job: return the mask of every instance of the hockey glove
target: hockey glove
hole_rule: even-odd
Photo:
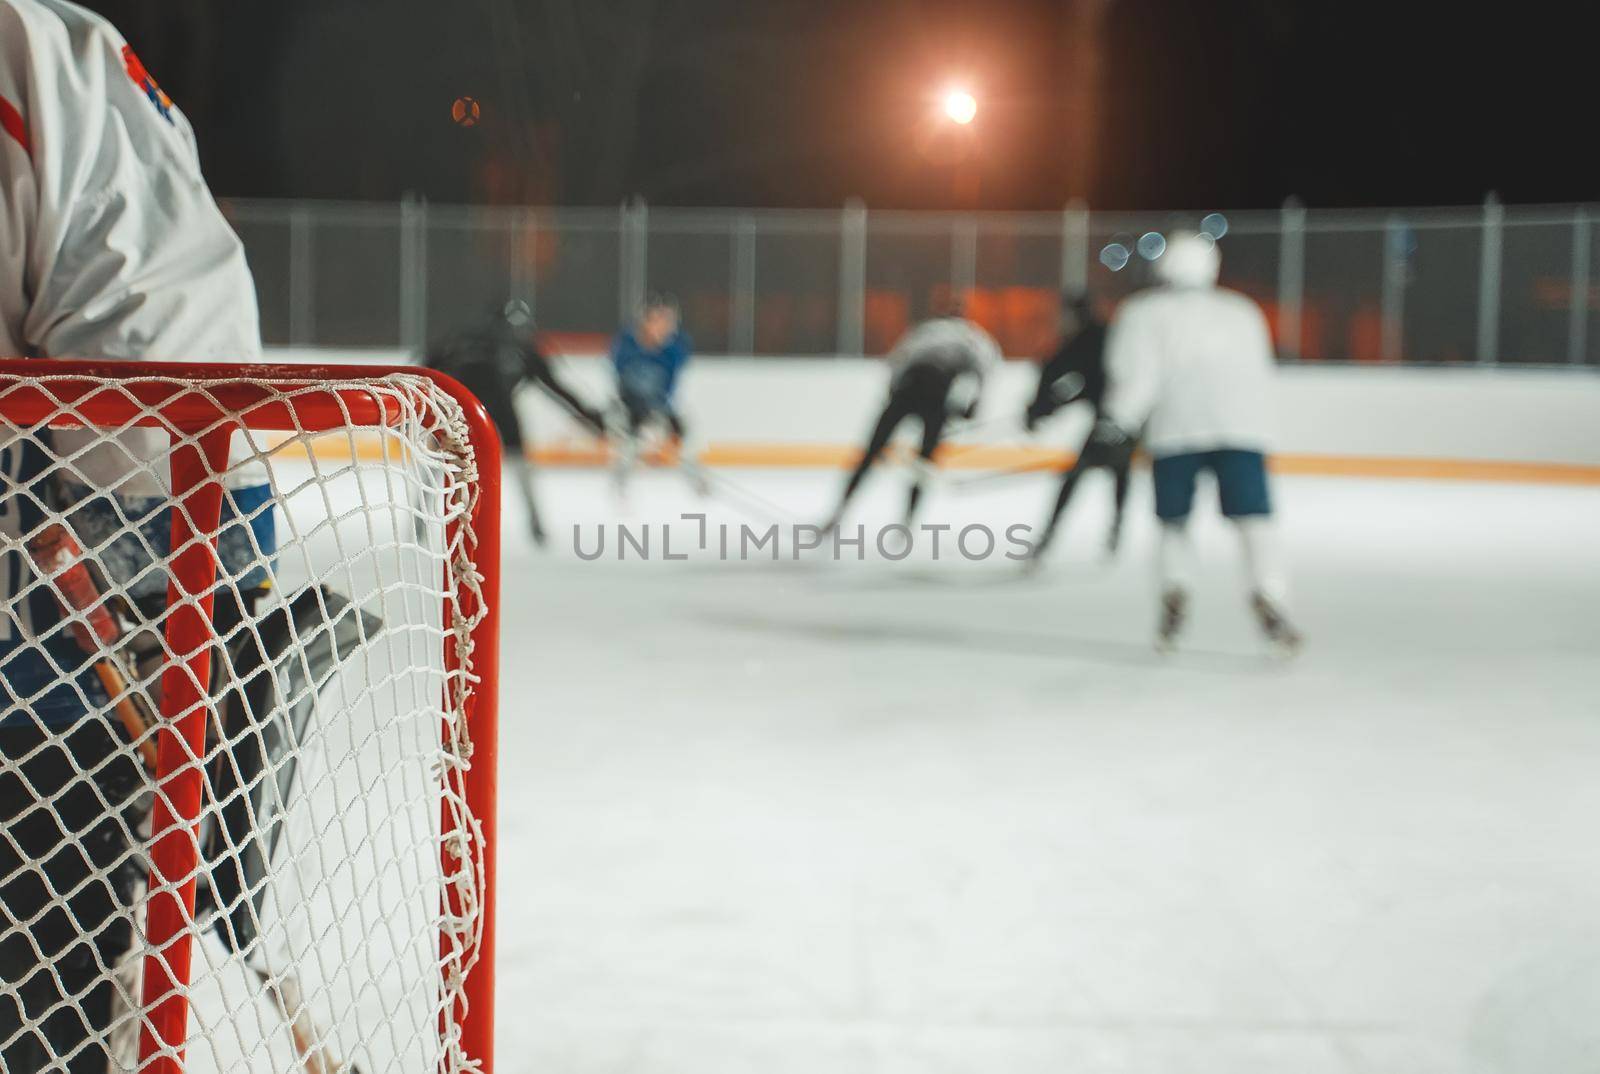
[[[1136,442],[1135,437],[1112,421],[1102,418],[1095,425],[1088,440],[1085,453],[1092,456],[1099,464],[1117,467],[1125,466],[1131,458]]]

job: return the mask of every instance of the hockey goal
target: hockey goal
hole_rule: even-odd
[[[450,379],[415,369],[0,360],[0,1070],[285,1071],[318,1074],[491,1069],[499,444],[482,406]]]

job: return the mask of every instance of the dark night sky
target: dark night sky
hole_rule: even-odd
[[[1072,4],[1003,0],[431,0],[235,0],[223,6],[204,0],[99,0],[197,125],[209,176],[221,195],[393,199],[413,189],[436,201],[520,201],[610,205],[633,192],[667,205],[834,206],[853,194],[875,207],[1058,208],[1078,185],[1098,208],[1273,207],[1293,193],[1315,207],[1478,202],[1492,188],[1510,202],[1594,200],[1600,192],[1586,153],[1590,91],[1583,37],[1518,8],[1479,18],[1458,5],[1387,3],[1294,4],[1272,0],[1111,0],[1098,36],[1076,32]],[[967,147],[929,121],[928,93],[955,74],[970,78],[983,108]],[[449,121],[450,102],[463,93],[482,101],[483,123],[465,130]],[[1098,58],[1098,77],[1072,79],[1088,46]]]

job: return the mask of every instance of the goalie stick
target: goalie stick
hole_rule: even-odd
[[[148,696],[133,684],[138,679],[122,647],[130,632],[130,616],[105,593],[75,536],[61,523],[52,523],[25,543],[37,577],[48,579],[69,619],[71,632],[84,652],[94,658],[93,666],[130,741],[136,746],[148,775],[155,776],[159,755],[152,732],[159,718]],[[223,914],[215,931],[225,945],[240,955],[242,963],[264,986],[292,1039],[296,1054],[307,1074],[360,1074],[359,1070],[341,1063],[323,1042],[327,1035],[317,1026],[303,1000],[297,974],[290,972],[275,973],[253,963],[248,953],[238,950]]]
[[[82,650],[95,659],[92,665],[130,741],[136,746],[148,772],[156,772],[158,747],[151,733],[157,717],[146,695],[129,687],[134,675],[125,655],[118,649],[127,631],[124,617],[102,593],[75,538],[63,525],[53,523],[27,541],[26,547],[37,576],[51,580],[64,611],[70,616],[70,630]]]

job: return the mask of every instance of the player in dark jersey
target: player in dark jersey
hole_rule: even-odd
[[[539,387],[600,436],[606,432],[602,415],[579,398],[557,376],[535,339],[531,311],[525,302],[516,299],[497,307],[482,321],[430,347],[424,357],[424,364],[458,379],[483,402],[500,435],[509,465],[526,506],[533,540],[542,545],[546,538],[532,486],[532,465],[527,455],[520,421],[514,404],[518,389],[530,383]]]
[[[1036,395],[1025,412],[1024,425],[1032,433],[1040,421],[1071,403],[1084,402],[1091,406],[1097,426],[1107,382],[1104,360],[1107,335],[1106,323],[1099,318],[1088,295],[1065,295],[1063,302],[1061,339],[1054,354],[1042,365]],[[1132,444],[1116,443],[1092,431],[1083,441],[1073,465],[1064,473],[1054,505],[1029,561],[1036,564],[1054,538],[1060,521],[1084,472],[1094,468],[1105,468],[1114,478],[1114,514],[1105,547],[1114,554],[1119,542],[1129,482]]]
[[[886,447],[896,428],[907,418],[918,418],[923,429],[916,474],[909,492],[904,521],[909,525],[920,503],[924,478],[932,467],[932,460],[951,416],[970,419],[976,412],[986,374],[1002,360],[997,343],[979,326],[957,315],[925,320],[904,335],[887,357],[892,370],[888,398],[858,463],[849,478],[836,509],[823,527],[826,532],[837,528],[849,502]]]

